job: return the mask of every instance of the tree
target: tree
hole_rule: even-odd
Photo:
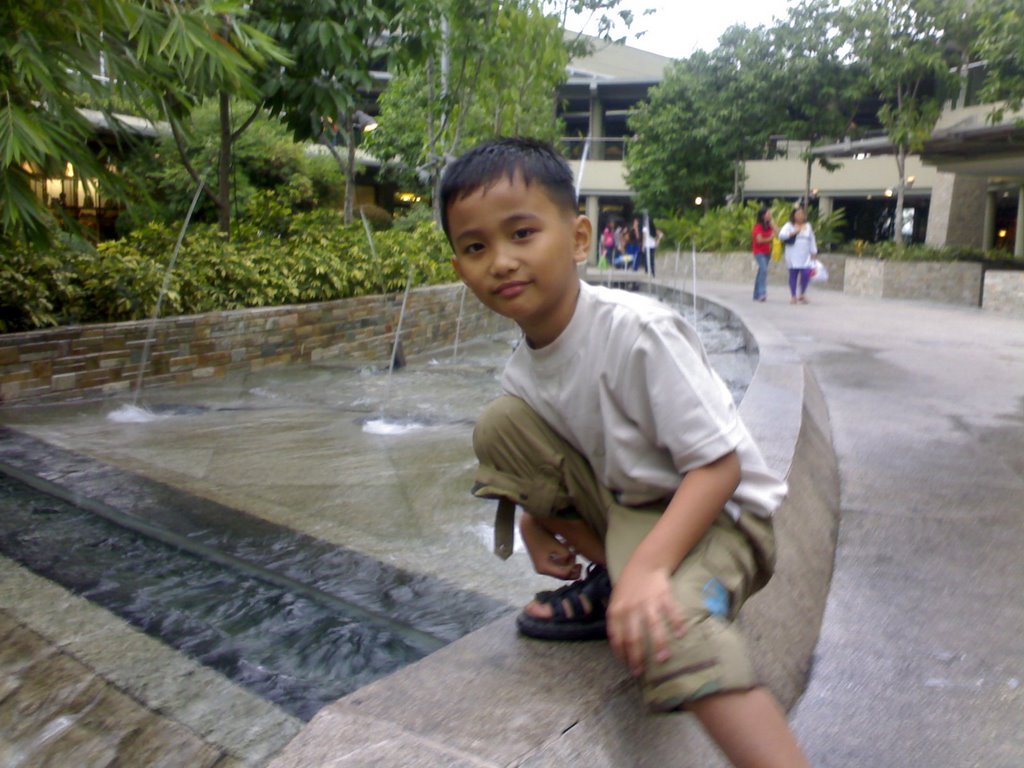
[[[260,33],[234,20],[244,7],[240,0],[193,0],[174,4],[155,0],[69,0],[58,4],[34,0],[0,6],[0,89],[5,97],[0,102],[0,235],[44,242],[60,213],[52,211],[31,191],[30,177],[37,172],[55,176],[69,162],[80,175],[97,179],[109,194],[124,192],[115,172],[87,145],[93,128],[77,109],[77,100],[85,94],[100,104],[115,94],[141,107],[163,99],[181,113],[195,104],[182,82],[221,82],[243,91],[250,86],[254,68],[276,51]],[[109,125],[119,126],[112,114],[107,116]]]
[[[627,181],[636,192],[638,207],[648,209],[657,217],[683,212],[697,196],[707,199],[718,199],[730,189],[732,160],[729,151],[709,141],[710,127],[700,108],[707,80],[702,70],[708,66],[708,55],[699,50],[688,59],[674,63],[661,83],[651,89],[647,100],[640,104],[628,121],[634,136],[626,156]]]
[[[632,26],[636,17],[630,9],[622,7],[622,0],[546,0],[543,5],[559,18],[561,28],[565,28],[571,16],[581,21],[580,28],[586,28],[595,18],[597,22],[596,37],[612,42],[625,43],[627,35],[613,36],[620,31],[620,25],[628,31]],[[577,35],[571,46],[570,54],[576,55],[587,52],[581,36]],[[649,8],[642,11],[643,16],[655,13],[655,9]],[[635,34],[639,38],[645,33],[641,31]]]
[[[295,142],[291,131],[280,121],[261,111],[248,127],[232,144],[231,199],[233,211],[245,211],[260,190],[273,190],[277,199],[297,210],[305,210],[329,203],[336,207],[342,199],[343,189],[334,161],[325,155],[308,156],[302,144]],[[196,191],[196,184],[181,161],[173,137],[164,135],[153,145],[147,145],[129,153],[118,163],[120,177],[129,187],[128,205],[118,218],[118,230],[123,233],[154,220],[180,224]],[[220,109],[216,100],[209,100],[192,111],[186,149],[190,164],[196,168],[215,168],[220,148]],[[213,199],[203,195],[194,211],[193,221],[217,222],[219,212]],[[252,104],[232,101],[232,114],[250,114]],[[233,222],[232,233],[237,233],[237,222]]]
[[[417,30],[420,15],[433,4],[401,0],[263,0],[254,4],[258,25],[288,51],[293,61],[286,66],[264,70],[261,86],[266,107],[288,125],[297,141],[313,140],[329,148],[346,177],[344,212],[346,224],[352,220],[354,187],[354,155],[357,138],[356,112],[369,107],[367,94],[372,86],[371,70],[375,62],[384,62],[403,45],[409,45],[408,55],[414,55],[419,46]],[[347,160],[340,157],[334,147],[336,138],[342,138],[347,146]]]
[[[804,0],[790,8],[787,19],[774,27],[772,31],[775,42],[775,59],[770,64],[778,74],[769,81],[773,98],[778,99],[784,110],[784,118],[774,129],[788,138],[808,142],[800,157],[805,162],[805,186],[803,200],[806,205],[810,201],[812,172],[816,163],[829,172],[839,167],[824,156],[816,157],[813,150],[819,144],[837,140],[855,131],[854,118],[859,106],[869,92],[865,70],[859,63],[844,62],[845,40],[837,25],[837,8],[833,0]]]
[[[231,13],[222,12],[211,22],[211,34],[226,44],[242,52],[248,65],[243,78],[237,73],[226,70],[195,67],[186,55],[173,62],[171,76],[183,85],[184,98],[174,99],[162,98],[161,103],[183,163],[188,173],[215,203],[218,211],[218,227],[223,234],[230,235],[232,202],[231,196],[232,146],[257,115],[260,108],[257,81],[260,69],[269,64],[278,67],[289,62],[283,51],[273,43],[269,37],[250,26],[241,23],[241,19],[253,10],[246,4]],[[194,103],[201,103],[211,98],[217,101],[219,113],[219,144],[216,167],[216,188],[212,187],[191,163],[181,119],[189,115]],[[232,96],[257,101],[257,106],[240,125],[235,125],[231,110]],[[189,0],[182,0],[181,7],[187,8]]]
[[[561,134],[555,116],[554,89],[565,76],[568,55],[557,19],[544,13],[541,4],[535,0],[518,0],[498,3],[494,0],[450,0],[434,5],[421,20],[423,56],[402,61],[379,101],[381,127],[368,137],[367,146],[376,156],[396,160],[397,175],[406,182],[416,182],[434,188],[447,161],[473,143],[503,134],[528,134],[553,141]]]
[[[743,165],[746,160],[766,155],[769,136],[777,130],[784,117],[777,86],[780,70],[777,50],[771,34],[762,26],[750,29],[742,25],[733,25],[722,34],[715,49],[709,54],[707,66],[702,69],[703,80],[697,106],[711,145],[730,158],[732,170],[732,200],[739,200],[742,195]]]
[[[683,211],[697,196],[710,203],[725,197],[740,198],[743,161],[766,154],[769,136],[783,120],[776,84],[778,76],[772,39],[763,26],[751,30],[739,24],[728,29],[719,39],[719,46],[711,52],[698,51],[685,60],[675,63],[662,83],[652,89],[646,102],[640,105],[628,123],[635,136],[626,158],[627,179],[637,193],[637,203],[660,216]]]
[[[1019,110],[1024,103],[1024,9],[1018,0],[976,0],[970,9],[977,14],[977,54],[987,63],[987,76],[981,92],[982,98],[989,102],[1005,101],[1008,109]],[[1002,117],[1002,109],[996,109],[991,118],[996,121]]]
[[[942,0],[854,0],[841,11],[840,26],[849,42],[854,60],[866,67],[870,84],[883,103],[877,115],[894,146],[898,177],[895,214],[895,242],[902,245],[902,217],[906,185],[906,159],[909,154],[920,151],[932,132],[942,109],[944,95],[953,89],[955,76],[950,74],[950,63],[945,59],[940,15]]]

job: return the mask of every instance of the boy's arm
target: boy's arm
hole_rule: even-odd
[[[685,557],[703,536],[734,492],[740,481],[740,463],[734,451],[711,463],[687,472],[660,519],[631,555],[613,589],[607,615],[608,635],[613,651],[637,676],[643,672],[646,648],[648,644],[655,659],[663,661],[669,658],[668,629],[680,637],[685,631],[685,622],[672,596],[669,578]]]

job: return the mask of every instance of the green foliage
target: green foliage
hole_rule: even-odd
[[[1012,109],[1020,109],[1024,101],[1024,9],[1019,0],[977,0],[969,9],[978,17],[978,30],[977,53],[986,63],[988,71],[981,95],[988,102],[1006,101],[1006,106]],[[1002,110],[996,110],[993,119],[1002,118]]]
[[[188,83],[216,83],[239,94],[253,93],[252,73],[270,59],[283,60],[278,49],[267,38],[242,22],[247,6],[238,0],[186,0],[170,3],[159,0],[68,0],[60,3],[26,0],[0,4],[0,133],[0,236],[21,238],[38,242],[52,238],[54,216],[30,190],[27,167],[54,174],[69,161],[83,177],[99,179],[108,195],[125,193],[120,180],[89,144],[92,128],[76,108],[84,96],[99,104],[130,103],[144,107],[162,101],[172,109],[187,112],[194,100]],[[107,70],[108,80],[94,78],[102,54]]]
[[[287,127],[261,112],[233,144],[233,184],[232,205],[241,212],[253,208],[251,203],[262,190],[275,190],[274,197],[296,210],[308,210],[321,205],[340,205],[345,180],[335,161],[328,155],[306,156],[303,145],[295,143]],[[165,136],[153,147],[142,147],[131,153],[121,170],[134,193],[118,225],[121,232],[126,233],[136,226],[154,219],[171,223],[183,221],[196,188],[196,183],[183,166],[173,138]],[[186,156],[195,168],[215,168],[219,149],[219,109],[216,103],[209,101],[192,112],[185,135]],[[218,213],[214,201],[203,195],[192,219],[198,222],[216,221]],[[249,115],[253,105],[245,102],[232,103],[232,113]]]
[[[407,211],[395,218],[393,224],[394,228],[404,232],[412,231],[424,224],[435,222],[434,212],[431,206],[423,202],[417,202],[410,207]]]
[[[492,0],[447,0],[432,5],[419,24],[423,31],[424,57],[403,63],[380,98],[380,128],[367,136],[363,146],[378,157],[398,158],[400,164],[384,169],[402,184],[422,188],[435,182],[448,158],[485,139],[503,135],[529,135],[554,141],[562,134],[554,115],[553,95],[556,86],[564,79],[568,55],[557,19],[544,14],[541,3],[531,0],[497,3]]]
[[[699,52],[689,60],[677,62],[669,69],[664,80],[650,91],[647,101],[640,104],[629,120],[629,125],[636,135],[626,154],[627,181],[637,191],[637,206],[650,210],[656,218],[678,216],[690,209],[697,195],[709,200],[721,200],[732,185],[732,160],[727,149],[708,142],[707,124],[701,111],[704,90],[708,84],[704,77],[704,54]]]
[[[361,221],[364,217],[373,230],[380,231],[390,229],[393,225],[393,220],[391,214],[385,209],[373,204],[364,204],[359,206],[356,212],[356,218]]]
[[[361,221],[344,226],[339,212],[325,209],[299,214],[267,191],[255,195],[251,210],[230,240],[209,223],[190,227],[170,279],[161,314],[170,315],[320,301],[403,290],[409,278],[415,286],[455,281],[448,245],[439,229],[429,220],[407,230],[374,231],[372,249]],[[6,332],[78,322],[136,320],[151,317],[155,309],[166,269],[177,238],[177,228],[153,222],[139,228],[121,240],[102,243],[94,250],[72,251],[64,249],[30,251],[25,245],[4,250],[0,261],[0,329]]]
[[[664,234],[667,244],[688,248],[692,245],[703,252],[726,252],[751,250],[751,233],[760,204],[752,200],[743,204],[714,208],[702,213],[696,210],[687,211],[684,215],[659,221],[659,227]],[[819,249],[835,244],[839,241],[838,230],[843,226],[845,215],[843,209],[837,209],[827,216],[821,216],[817,210],[812,208],[809,212],[808,219],[812,226]],[[779,227],[788,219],[795,205],[785,201],[776,200],[771,203],[773,219]]]
[[[1002,268],[1020,268],[1019,261],[1015,262],[1007,252],[998,250],[983,251],[982,249],[963,246],[943,246],[938,248],[919,244],[899,244],[892,242],[881,242],[883,243],[864,244],[859,248],[858,255],[871,256],[888,261],[911,262],[975,262]]]
[[[362,107],[362,95],[372,87],[371,69],[374,59],[382,59],[407,40],[411,20],[418,4],[407,0],[259,0],[251,4],[254,23],[290,53],[291,61],[284,66],[264,68],[259,75],[265,106],[282,120],[297,140],[318,140],[328,125]]]

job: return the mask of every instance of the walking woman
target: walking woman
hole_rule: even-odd
[[[817,254],[817,244],[811,225],[807,222],[806,211],[801,207],[797,207],[793,211],[788,222],[782,228],[778,236],[785,246],[785,258],[789,274],[789,283],[791,296],[790,304],[807,303],[805,294],[810,280],[812,263]]]
[[[771,256],[772,239],[775,233],[770,207],[764,206],[759,209],[756,220],[752,230],[752,252],[757,264],[757,270],[753,292],[753,300],[762,302],[766,301],[768,269]]]

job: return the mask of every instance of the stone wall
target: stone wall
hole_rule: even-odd
[[[830,253],[818,254],[830,273],[827,282],[813,284],[818,288],[837,290],[854,295],[874,298],[924,300],[1024,315],[1024,291],[1020,287],[1024,271],[988,269],[976,262],[900,262]],[[698,293],[702,281],[753,284],[756,267],[750,254],[742,252],[696,254],[696,272]],[[693,286],[694,260],[692,253],[659,252],[658,276],[680,280],[687,287]],[[783,262],[772,262],[769,271],[769,285],[783,287],[787,282],[787,271]],[[622,272],[610,271],[612,278],[621,278]],[[599,282],[601,277],[592,273],[592,277]]]
[[[702,281],[716,281],[734,283],[749,282],[752,290],[756,272],[756,263],[751,253],[745,252],[711,253],[700,252],[696,254],[696,273],[698,284]],[[657,258],[657,276],[682,280],[686,286],[692,285],[694,269],[694,258],[690,251],[677,253],[673,250],[661,249]],[[829,271],[829,277],[827,281],[816,286],[842,290],[844,275],[844,256],[821,253],[819,258]],[[769,284],[779,286],[788,285],[788,271],[783,260],[769,264]],[[613,271],[613,275],[618,276],[621,272]]]
[[[0,335],[0,403],[87,396],[103,396],[127,393],[135,388],[141,369],[143,387],[189,382],[290,363],[311,362],[334,357],[389,364],[403,296],[365,297],[314,304],[210,313],[145,321],[64,327],[56,329]],[[460,334],[469,338],[496,324],[497,318],[457,284],[416,289],[410,293],[402,326],[402,348],[406,355],[453,344],[462,311]]]
[[[926,232],[926,244],[932,246],[956,245],[979,248],[983,247],[983,238],[988,179],[984,177],[938,172],[932,190]]]
[[[844,292],[854,295],[893,299],[908,299],[933,301],[950,304],[977,307],[981,305],[982,281],[985,270],[981,264],[965,262],[914,262],[884,261],[872,258],[846,257]]]
[[[983,290],[983,309],[1024,317],[1024,271],[1000,271],[990,270],[985,272]]]

